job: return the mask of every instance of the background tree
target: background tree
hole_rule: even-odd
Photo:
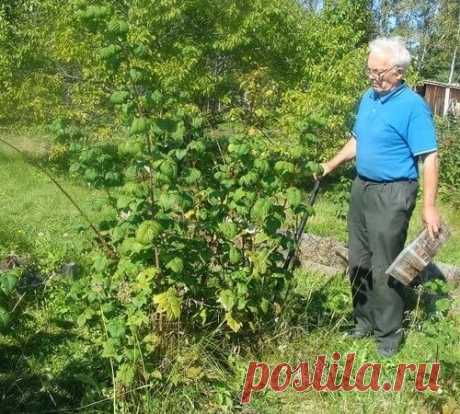
[[[451,64],[455,49],[459,42],[458,36],[460,8],[459,2],[454,0],[438,0],[434,1],[428,0],[379,0],[374,2],[373,10],[375,31],[377,35],[400,35],[405,39],[414,56],[415,68],[421,77],[447,82],[449,78]],[[459,82],[459,66],[458,61],[454,66],[452,82]]]

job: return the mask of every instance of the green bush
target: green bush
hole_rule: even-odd
[[[439,149],[440,157],[440,192],[443,199],[452,203],[457,206],[460,206],[460,121],[454,117],[450,119],[440,120],[438,124]]]
[[[140,57],[124,36],[114,37],[107,25],[113,17],[110,13],[101,14],[88,7],[81,10],[91,32],[99,28],[109,45],[103,47],[101,72],[125,79],[125,83],[110,99],[124,121],[128,134],[115,152],[126,155],[128,161],[123,171],[123,188],[108,200],[112,205],[103,211],[104,219],[98,224],[103,252],[94,252],[91,273],[73,286],[71,296],[86,308],[78,317],[77,325],[98,331],[96,345],[102,347],[102,355],[114,363],[117,383],[127,386],[151,375],[153,362],[163,355],[165,344],[177,334],[176,321],[180,321],[179,330],[196,334],[218,330],[227,336],[254,334],[279,314],[290,288],[292,273],[284,267],[283,251],[292,248],[292,240],[282,230],[289,230],[290,217],[308,212],[300,188],[317,168],[302,151],[287,155],[272,148],[263,135],[228,134],[217,137],[209,133],[206,120],[194,106],[181,104],[181,96],[177,97],[175,87],[159,90],[156,77],[142,69],[150,57]],[[71,169],[97,181],[107,178],[107,169],[119,167],[117,160],[105,158],[94,147],[79,150],[79,159]],[[57,122],[55,128],[64,141],[72,138],[67,124]],[[303,126],[313,138],[320,122]]]

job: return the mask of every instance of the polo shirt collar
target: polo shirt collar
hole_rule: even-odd
[[[400,85],[386,94],[381,96],[381,95],[374,91],[373,96],[374,100],[379,100],[382,104],[386,102],[393,97],[397,95],[403,90],[408,87],[407,86],[404,80],[402,80]]]

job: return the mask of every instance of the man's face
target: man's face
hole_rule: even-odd
[[[373,90],[379,93],[385,93],[398,86],[402,78],[402,71],[391,63],[390,59],[384,56],[371,53],[368,58],[368,76],[371,81]]]

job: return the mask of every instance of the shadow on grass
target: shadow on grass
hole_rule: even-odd
[[[55,333],[40,332],[34,333],[30,332],[19,336],[15,335],[15,330],[13,326],[10,335],[6,336],[7,341],[0,343],[0,413],[42,413],[60,410],[74,412],[86,402],[96,401],[102,399],[98,385],[110,381],[106,364],[97,354],[86,354],[75,356],[65,349],[67,342],[79,340],[74,333],[66,331]],[[68,360],[58,372],[51,365],[56,358]],[[62,321],[61,325],[68,326],[68,322]],[[105,406],[99,404],[97,409],[101,409]],[[97,378],[90,377],[96,373]]]

